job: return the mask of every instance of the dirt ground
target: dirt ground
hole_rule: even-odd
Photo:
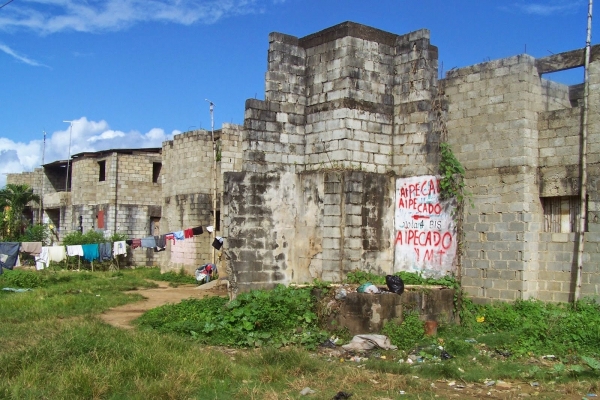
[[[168,282],[154,281],[159,287],[147,289],[139,289],[126,292],[127,293],[134,293],[142,295],[145,299],[141,301],[120,306],[109,310],[100,315],[101,319],[109,324],[119,328],[129,329],[133,329],[132,321],[139,317],[145,312],[168,303],[177,303],[184,299],[191,298],[201,298],[211,296],[227,296],[227,292],[225,286],[218,286],[219,281],[214,281],[201,286],[191,285],[181,285],[177,287],[171,287]]]

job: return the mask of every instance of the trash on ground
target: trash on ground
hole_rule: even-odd
[[[326,341],[320,344],[320,347],[329,348],[335,348],[337,347],[335,343],[330,339],[327,339]]]
[[[354,350],[355,351],[359,351],[370,350],[376,347],[380,348],[384,350],[396,350],[397,346],[392,345],[389,338],[385,335],[369,334],[363,335],[355,335],[351,341],[347,344],[342,346],[342,348],[348,351]]]
[[[20,293],[30,291],[32,291],[32,289],[28,288],[14,288],[6,287],[1,290],[6,291],[7,291]]]
[[[349,393],[343,391],[339,391],[332,399],[333,400],[342,400],[349,399],[352,395],[353,394]]]
[[[300,391],[300,395],[304,396],[307,395],[316,393],[317,392],[313,390],[309,387],[305,387]]]
[[[386,275],[386,284],[390,291],[399,295],[403,294],[404,288],[404,283],[402,279],[398,276],[392,275]]]

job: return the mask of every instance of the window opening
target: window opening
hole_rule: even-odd
[[[162,166],[162,163],[158,162],[154,162],[153,165],[153,183],[158,183]]]
[[[580,215],[580,200],[578,196],[558,196],[556,197],[545,197],[541,198],[544,217],[544,232],[559,233],[577,232]],[[588,231],[587,220],[585,230]]]
[[[99,168],[99,181],[105,181],[106,177],[105,173],[106,171],[105,166],[106,168],[106,161],[104,160],[98,162]]]

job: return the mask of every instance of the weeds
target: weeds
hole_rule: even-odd
[[[317,392],[313,398],[331,398],[340,390],[353,393],[353,398],[398,398],[399,389],[407,392],[407,398],[449,398],[457,392],[439,391],[444,385],[440,380],[453,380],[481,389],[464,398],[479,398],[492,389],[485,385],[490,380],[536,381],[540,383],[539,398],[574,397],[597,392],[600,375],[600,363],[597,351],[598,305],[590,301],[580,303],[576,310],[566,305],[548,305],[533,301],[481,306],[466,302],[464,326],[440,326],[436,337],[422,337],[422,324],[415,315],[406,315],[403,324],[386,324],[391,340],[409,350],[366,353],[360,363],[319,352],[309,352],[300,346],[283,346],[283,338],[289,337],[289,344],[297,343],[312,346],[320,342],[320,332],[314,324],[313,302],[309,288],[297,289],[284,288],[240,294],[237,301],[229,304],[221,297],[199,302],[184,302],[180,307],[165,306],[150,313],[158,329],[120,330],[103,323],[95,316],[110,307],[141,298],[124,294],[123,290],[152,285],[144,279],[157,272],[141,268],[116,272],[31,272],[39,280],[33,281],[29,273],[13,275],[10,270],[0,278],[0,283],[6,286],[7,281],[38,285],[33,291],[24,293],[0,292],[0,398],[13,399],[53,398],[239,398],[274,399],[299,398],[299,391],[308,386]],[[206,344],[236,342],[229,348],[215,348]],[[448,360],[440,359],[440,346],[454,357]],[[406,352],[419,359],[410,364],[405,361]],[[257,338],[263,342],[261,348],[243,349],[258,345]]]
[[[239,294],[235,300],[229,304],[225,298],[189,299],[175,305],[168,305],[149,311],[138,320],[140,326],[153,328],[161,331],[189,335],[205,344],[244,347],[250,347],[268,345],[278,347],[290,344],[300,344],[312,349],[327,337],[318,327],[316,314],[314,310],[315,303],[310,293],[310,288],[293,289],[280,285],[271,291],[259,290]]]
[[[424,337],[424,323],[419,319],[419,315],[416,313],[404,313],[403,320],[401,323],[391,321],[385,324],[382,330],[382,334],[388,336],[393,344],[397,346],[399,350],[403,350],[407,351],[413,348],[416,343]]]

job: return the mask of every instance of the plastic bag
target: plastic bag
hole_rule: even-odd
[[[380,290],[374,285],[369,285],[371,286],[367,286],[364,290],[364,293],[375,294],[381,293],[380,292]]]
[[[386,275],[386,284],[390,291],[399,295],[403,294],[404,288],[404,283],[400,277],[395,275]]]
[[[358,287],[357,290],[358,293],[364,293],[366,288],[373,285],[371,282],[366,282]]]

